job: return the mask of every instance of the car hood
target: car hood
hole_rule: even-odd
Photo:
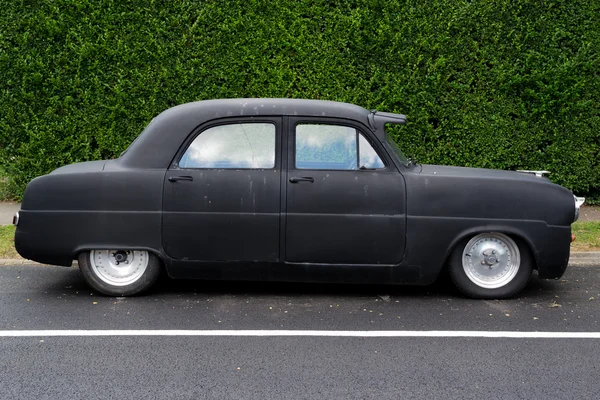
[[[542,182],[551,182],[547,177],[538,177],[532,174],[520,172],[490,169],[461,167],[450,166],[432,165],[423,164],[420,174],[423,175],[430,175],[448,177],[480,178],[501,179],[507,179],[523,181]]]
[[[573,195],[568,189],[553,183],[549,179],[522,172],[459,167],[431,165],[422,165],[420,170],[415,168],[414,173],[404,173],[407,195],[407,211],[410,215],[433,217],[446,217],[490,220],[531,220],[542,221],[550,225],[567,226],[574,221],[575,205]]]

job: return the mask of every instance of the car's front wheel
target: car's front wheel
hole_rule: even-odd
[[[521,291],[529,281],[533,268],[532,258],[528,247],[523,241],[517,241],[505,234],[496,232],[481,233],[463,241],[456,246],[450,257],[449,264],[449,271],[453,281],[459,290],[464,294],[472,298],[491,299],[507,298],[515,295]]]
[[[147,251],[129,250],[93,250],[80,253],[78,260],[80,269],[87,283],[96,290],[104,294],[114,296],[126,296],[138,294],[150,288],[157,281],[161,270],[161,261],[157,256]]]

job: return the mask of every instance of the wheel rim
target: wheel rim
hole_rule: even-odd
[[[92,250],[89,257],[91,269],[99,279],[108,284],[114,286],[125,286],[134,283],[143,275],[147,268],[149,259],[147,251],[102,250]]]
[[[462,255],[462,262],[464,271],[467,277],[475,284],[480,287],[488,289],[493,289],[502,287],[511,282],[518,273],[521,261],[519,249],[516,243],[508,236],[500,233],[485,233],[474,236],[466,245]]]

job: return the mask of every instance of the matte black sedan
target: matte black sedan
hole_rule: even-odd
[[[21,210],[15,218],[17,251],[26,259],[69,267],[76,258],[85,279],[94,289],[109,295],[132,295],[148,289],[157,280],[163,267],[172,278],[302,281],[408,284],[429,285],[446,267],[458,288],[466,295],[478,298],[504,298],[518,293],[526,284],[534,268],[542,279],[561,278],[568,264],[572,223],[577,219],[580,202],[566,189],[532,173],[415,164],[406,158],[386,132],[386,124],[405,124],[404,115],[370,111],[354,105],[324,101],[280,99],[233,99],[195,102],[174,107],[158,115],[118,159],[70,164],[31,181],[25,192]]]

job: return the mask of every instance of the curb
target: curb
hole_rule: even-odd
[[[590,260],[588,259],[596,260],[600,260],[600,252],[572,252],[570,256],[570,260]]]
[[[569,264],[574,265],[600,265],[600,252],[574,252],[570,254]]]
[[[34,265],[47,265],[49,264],[44,264],[20,258],[18,259],[0,259],[0,266],[10,266],[25,265],[29,266]],[[74,259],[72,266],[73,267],[78,267],[78,261]]]

